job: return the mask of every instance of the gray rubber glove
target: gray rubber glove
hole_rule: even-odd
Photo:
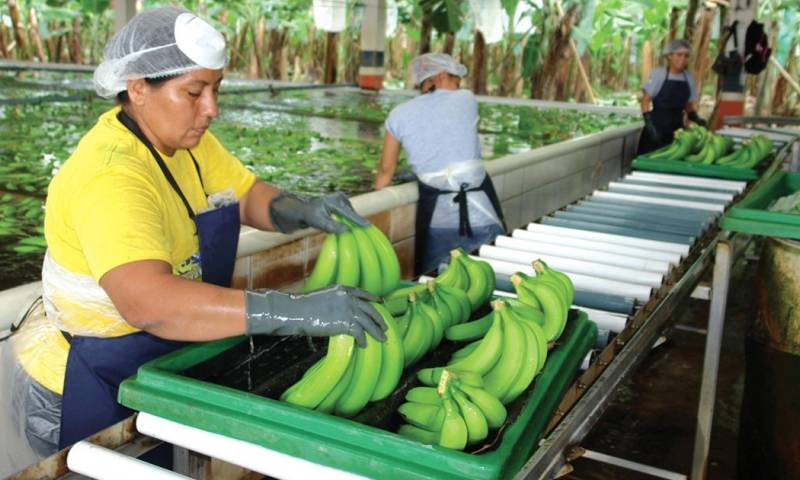
[[[652,142],[657,143],[661,143],[661,137],[659,132],[652,120],[652,112],[648,111],[643,113],[643,119],[645,123],[645,131],[650,138]]]
[[[348,334],[353,336],[359,345],[366,346],[365,332],[380,341],[384,341],[387,327],[382,317],[369,302],[378,301],[377,297],[359,289],[337,285],[302,294],[294,294],[271,290],[259,291],[245,290],[246,334],[329,336],[340,334]]]
[[[302,228],[313,227],[331,233],[341,233],[347,230],[346,226],[332,219],[332,214],[337,214],[362,227],[368,226],[369,222],[355,212],[346,195],[340,192],[319,197],[306,197],[282,191],[272,199],[269,208],[270,221],[276,229],[282,233],[290,233]]]
[[[696,124],[703,127],[707,127],[707,121],[699,116],[696,111],[690,111],[687,116],[688,116],[689,121],[690,120]]]

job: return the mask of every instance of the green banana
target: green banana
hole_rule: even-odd
[[[435,278],[436,282],[441,285],[444,285],[466,291],[469,285],[468,277],[461,262],[456,261],[451,254],[451,260],[446,270],[440,275]]]
[[[522,328],[507,312],[507,307],[499,311],[504,330],[502,353],[494,366],[484,377],[485,389],[494,396],[502,400],[511,387],[524,362],[525,353],[529,347],[526,344],[526,337]]]
[[[495,364],[498,360],[501,354],[504,334],[504,330],[500,315],[496,313],[503,308],[503,303],[496,300],[493,304],[493,308],[495,312],[492,325],[478,347],[468,355],[449,364],[448,366],[457,369],[477,372],[481,375],[485,375]]]
[[[466,446],[468,442],[468,433],[466,424],[455,402],[451,397],[444,400],[444,409],[445,413],[438,444],[442,447],[457,450],[463,450]]]
[[[547,338],[544,331],[539,323],[525,320],[517,317],[521,325],[531,331],[534,335],[538,356],[538,373],[544,366],[548,352]]]
[[[429,351],[433,338],[433,326],[429,319],[419,314],[419,309],[417,305],[416,295],[412,294],[409,295],[410,308],[409,306],[409,320],[405,335],[403,339],[404,359],[405,367],[419,360],[423,355]]]
[[[416,284],[414,285],[400,288],[392,291],[384,296],[384,304],[393,316],[397,316],[405,313],[408,307],[408,297],[409,293],[419,294],[427,289],[424,284]]]
[[[543,328],[546,334],[548,342],[554,341],[559,337],[565,326],[567,317],[567,312],[565,308],[565,303],[558,292],[550,282],[540,281],[531,281],[526,284],[526,288],[529,288],[539,301],[545,316]]]
[[[364,348],[356,348],[354,359],[353,375],[348,386],[337,401],[335,411],[337,415],[351,417],[358,413],[369,401],[375,389],[381,369],[382,357],[382,344],[370,335],[366,335],[367,342]]]
[[[483,337],[492,325],[493,312],[492,312],[476,320],[449,327],[445,332],[445,336],[448,340],[461,342],[478,339]]]
[[[411,321],[411,309],[407,309],[401,316],[396,319],[396,323],[401,340],[405,337],[408,329],[408,327]]]
[[[738,161],[744,151],[745,150],[740,148],[731,153],[716,160],[716,164],[720,165],[725,166],[729,165]]]
[[[370,401],[379,401],[389,396],[397,386],[401,378],[404,366],[404,352],[402,340],[398,327],[392,316],[385,307],[378,303],[373,303],[374,308],[380,313],[387,327],[385,334],[386,340],[381,344],[382,350],[380,373],[372,395]]]
[[[382,273],[382,290],[379,294],[384,295],[396,289],[400,280],[401,270],[399,261],[396,252],[391,243],[381,230],[372,224],[364,229],[371,242],[377,255],[380,265],[380,269]]]
[[[446,293],[440,288],[436,288],[435,292],[431,294],[437,306],[437,310],[442,307],[449,314],[448,321],[444,327],[448,328],[462,322],[463,312],[460,303],[453,296]]]
[[[357,245],[360,268],[360,287],[365,290],[375,295],[380,295],[384,290],[382,283],[383,279],[380,263],[372,242],[366,232],[366,228],[355,227],[351,229]]]
[[[458,350],[454,352],[451,356],[451,361],[455,361],[459,359],[464,358],[477,348],[480,343],[481,343],[482,337],[481,338],[470,343]]]
[[[428,386],[416,387],[410,389],[405,396],[406,401],[426,404],[438,406],[442,404],[442,399],[437,390],[437,388]]]
[[[524,336],[526,349],[523,353],[523,359],[510,385],[502,397],[500,397],[502,403],[507,404],[514,400],[526,390],[535,377],[539,370],[539,361],[540,357],[539,352],[540,346],[538,340],[532,330],[526,327],[521,320],[514,319],[513,321],[517,323],[521,332]]]
[[[286,390],[280,398],[286,402],[312,409],[318,406],[333,389],[344,374],[354,354],[354,339],[351,335],[341,334],[329,338],[328,349],[324,361],[320,367],[305,379]]]
[[[434,307],[423,301],[418,301],[416,305],[418,308],[418,315],[420,315],[427,319],[432,328],[432,337],[430,345],[423,351],[423,355],[436,348],[441,342],[444,335],[445,323],[444,321]]]
[[[440,405],[435,405],[413,402],[407,402],[400,405],[397,411],[406,422],[417,427],[430,431],[437,431],[441,430],[445,417],[444,408]]]
[[[556,279],[561,285],[561,289],[564,296],[566,310],[570,308],[574,300],[574,294],[575,292],[574,285],[569,277],[562,272],[552,269],[543,261],[539,259],[533,262],[533,267],[537,274],[537,275],[542,275],[546,278],[550,277]]]
[[[485,440],[488,436],[488,424],[486,418],[480,409],[474,403],[470,401],[463,392],[454,389],[452,393],[453,397],[456,402],[461,414],[467,428],[468,440],[468,444],[475,444]]]
[[[318,257],[313,270],[311,274],[306,281],[303,290],[306,292],[316,290],[325,287],[334,283],[337,276],[337,259],[338,253],[337,242],[338,244],[337,235],[329,234],[322,243]]]
[[[462,250],[456,249],[451,252],[451,256],[456,260],[461,261],[469,279],[469,285],[466,291],[473,311],[487,301],[494,289],[493,280],[490,284],[487,272],[480,264],[486,262],[480,262],[471,258]],[[494,280],[494,276],[492,272],[491,278]]]
[[[398,430],[398,434],[406,438],[422,443],[431,445],[438,444],[439,436],[438,432],[433,432],[413,426],[414,425],[404,424]]]
[[[521,320],[526,321],[531,321],[541,325],[544,323],[544,313],[540,310],[538,310],[514,299],[509,299],[506,301],[512,315]]]
[[[454,303],[458,305],[460,311],[460,315],[457,323],[462,323],[468,320],[472,313],[471,305],[465,291],[445,285],[440,284],[438,287],[439,292],[444,296],[448,296]]]
[[[449,307],[439,294],[434,281],[430,279],[426,284],[428,289],[430,300],[428,304],[434,309],[441,320],[444,329],[448,328],[455,320]],[[456,313],[460,313],[460,310]]]
[[[352,378],[354,367],[354,362],[351,360],[345,373],[333,389],[315,409],[321,412],[328,413],[334,412],[333,411],[337,402],[349,385]]]
[[[346,231],[339,234],[338,245],[338,259],[336,283],[347,286],[358,287],[360,280],[360,265],[358,255],[358,248],[355,237],[351,231]]]
[[[471,401],[480,409],[487,421],[489,428],[496,429],[501,427],[507,418],[507,411],[503,404],[495,397],[485,390],[460,383],[456,387],[466,394],[469,400]]]
[[[519,301],[537,310],[542,310],[542,306],[535,295],[529,289],[525,288],[526,282],[529,277],[518,272],[511,275],[510,280],[514,287],[517,298]]]

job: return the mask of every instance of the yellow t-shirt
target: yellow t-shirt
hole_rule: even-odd
[[[98,122],[82,139],[74,152],[50,182],[46,204],[45,231],[49,255],[59,266],[72,273],[89,276],[96,282],[107,272],[117,266],[140,260],[163,260],[171,265],[174,273],[195,280],[199,279],[199,247],[194,224],[180,198],[169,184],[149,150],[116,118],[120,108],[116,107],[100,116]],[[70,301],[69,295],[55,295],[50,299],[59,313],[57,328],[50,328],[47,335],[36,335],[37,347],[18,341],[17,352],[23,366],[32,377],[52,391],[61,392],[68,348],[58,328],[74,334],[112,337],[131,333],[138,330],[113,315],[105,315],[86,306],[86,302]],[[192,152],[202,175],[202,186],[190,154],[185,150],[179,150],[172,156],[159,152],[195,213],[208,206],[207,195],[230,189],[240,199],[255,182],[255,175],[221,145],[213,134],[206,132]],[[33,354],[43,350],[41,342],[48,342],[49,353]],[[45,357],[50,365],[43,365]]]

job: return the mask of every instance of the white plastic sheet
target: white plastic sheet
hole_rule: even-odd
[[[470,0],[470,7],[475,23],[475,28],[482,32],[486,44],[491,44],[502,40],[504,32],[504,19],[505,13],[502,7],[500,0]]]

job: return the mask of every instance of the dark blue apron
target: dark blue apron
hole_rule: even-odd
[[[415,275],[421,275],[425,273],[426,252],[428,248],[428,234],[430,230],[430,225],[439,195],[457,193],[452,201],[459,204],[459,237],[472,237],[473,233],[469,220],[469,215],[467,199],[467,195],[472,192],[484,192],[489,199],[505,232],[506,228],[502,208],[491,178],[487,172],[480,186],[472,188],[467,188],[467,184],[462,184],[458,192],[439,190],[418,180],[418,198],[416,216],[415,247]]]
[[[653,151],[672,143],[675,131],[683,126],[683,116],[685,108],[691,96],[688,76],[684,70],[684,81],[669,79],[669,73],[660,90],[652,100],[653,106],[651,118],[660,136],[660,142],[655,142],[644,130],[641,135],[638,150],[639,155]]]
[[[134,374],[143,363],[173,351],[186,343],[162,339],[144,332],[109,338],[78,336],[73,337],[64,331],[64,335],[70,343],[63,391],[59,448],[64,448],[128,417],[135,412],[116,403],[119,384],[128,377]],[[199,241],[200,261],[203,282],[229,287],[232,277],[240,226],[239,203],[195,215],[184,195],[160,155],[133,120],[121,111],[117,118],[148,147],[165,177],[184,205],[190,218],[194,220]],[[189,151],[202,186],[203,182],[198,165],[193,155]]]

